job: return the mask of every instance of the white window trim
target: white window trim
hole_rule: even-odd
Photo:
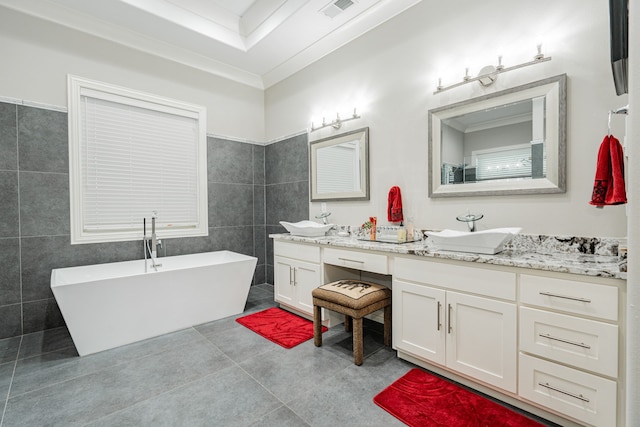
[[[198,123],[197,166],[198,170],[197,179],[198,204],[197,209],[198,220],[195,227],[175,229],[160,227],[157,230],[158,237],[167,238],[208,236],[207,166],[206,108],[204,107],[108,84],[71,75],[68,75],[68,102],[69,152],[71,244],[129,241],[143,238],[143,218],[140,218],[140,230],[130,231],[85,231],[83,226],[82,197],[82,167],[80,139],[82,127],[81,118],[81,96],[87,96],[108,100],[116,99],[120,102],[124,96],[130,105],[152,109],[172,114],[195,118]],[[150,235],[150,219],[153,212],[149,212],[147,228],[147,234]]]

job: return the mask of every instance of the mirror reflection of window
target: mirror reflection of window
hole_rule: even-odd
[[[545,142],[545,97],[541,96],[483,110],[460,115],[442,120],[441,133],[441,149],[442,163],[441,184],[457,184],[506,179],[533,179],[546,177]]]
[[[318,149],[316,154],[317,170],[317,192],[320,194],[343,192],[361,191],[360,174],[360,145],[358,139],[339,144]]]
[[[528,143],[518,146],[506,147],[495,150],[480,150],[473,153],[472,158],[475,174],[475,180],[479,181],[484,180],[521,178],[519,179],[531,178],[532,174],[532,166],[531,147]]]
[[[310,198],[312,202],[321,201],[369,200],[368,141],[369,131],[367,127],[342,134],[336,135],[310,142]]]

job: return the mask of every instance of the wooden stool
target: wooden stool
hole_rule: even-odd
[[[345,331],[351,331],[353,322],[353,337],[354,363],[360,366],[363,362],[363,317],[380,309],[384,308],[384,346],[391,346],[391,290],[384,286],[357,280],[342,280],[320,286],[312,291],[314,311],[314,344],[318,347],[322,345],[321,316],[321,308],[325,308],[345,315]]]

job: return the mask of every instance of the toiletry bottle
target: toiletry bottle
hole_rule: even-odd
[[[377,223],[377,217],[370,217],[369,219],[371,224],[370,233],[370,240],[376,241]]]
[[[406,242],[407,238],[407,231],[405,227],[401,224],[398,229],[397,232],[397,240],[399,243],[403,243]]]
[[[408,217],[407,219],[406,226],[406,236],[407,240],[412,241],[414,240],[414,234],[413,221],[412,217]]]

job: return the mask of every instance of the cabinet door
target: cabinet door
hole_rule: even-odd
[[[393,280],[392,317],[394,347],[430,361],[444,365],[445,361],[445,332],[444,313],[445,291],[426,286],[409,283],[399,280]]]
[[[302,311],[312,315],[313,313],[312,291],[319,286],[322,285],[319,265],[305,262],[297,262],[294,264],[293,279],[293,283],[295,299],[294,306]]]
[[[275,301],[289,305],[293,305],[295,301],[293,281],[293,260],[276,256],[274,259],[274,285]]]
[[[453,292],[447,292],[446,312],[447,324],[446,344],[447,348],[446,365],[450,368],[511,392],[516,392],[517,371],[516,367],[517,355],[517,310],[515,304]]]

